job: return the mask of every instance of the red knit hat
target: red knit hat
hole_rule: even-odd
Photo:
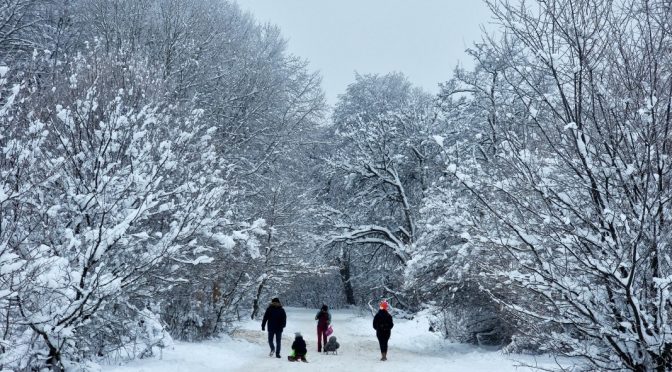
[[[380,309],[384,310],[388,310],[389,306],[389,302],[388,304],[387,300],[383,300],[380,304],[380,306],[379,304]]]

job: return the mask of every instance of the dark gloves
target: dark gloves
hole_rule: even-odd
[[[265,327],[262,327],[262,331],[265,331]]]

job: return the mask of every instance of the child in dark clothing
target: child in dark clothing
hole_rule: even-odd
[[[307,362],[306,356],[307,352],[307,347],[305,342],[300,332],[295,332],[295,339],[291,347],[293,351],[291,355],[287,357],[289,361],[296,361],[300,360],[304,362]]]

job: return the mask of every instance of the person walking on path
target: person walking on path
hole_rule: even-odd
[[[328,305],[322,305],[322,307],[315,317],[315,320],[317,320],[317,328],[318,352],[322,352],[322,345],[326,345],[327,341],[327,337],[326,332],[330,324],[331,320],[331,316],[328,310]]]
[[[279,298],[273,298],[270,304],[266,310],[262,322],[262,331],[264,331],[268,322],[268,342],[271,350],[268,356],[272,356],[275,351],[276,358],[281,358],[280,351],[281,353],[281,340],[282,332],[286,325],[286,314],[280,302]],[[276,345],[274,347],[273,339],[275,338]]]
[[[381,361],[386,361],[387,359],[388,341],[391,335],[391,330],[394,325],[392,317],[388,312],[389,306],[388,302],[384,299],[380,304],[378,313],[374,316],[373,323],[373,327],[376,331],[376,335],[379,342],[381,353]]]

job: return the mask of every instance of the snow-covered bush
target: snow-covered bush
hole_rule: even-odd
[[[460,218],[456,210],[447,214],[448,205],[441,204],[434,198],[422,210],[425,220],[423,232],[413,252],[413,258],[409,263],[405,273],[405,289],[409,296],[428,307],[427,311],[434,314],[433,328],[451,340],[479,345],[501,346],[508,343],[515,329],[516,321],[495,302],[483,287],[491,285],[486,278],[478,274],[488,266],[488,257],[476,254],[463,238],[457,237],[454,230],[446,229],[451,219]]]
[[[219,218],[218,233],[210,235],[199,244],[189,246],[205,259],[193,261],[193,265],[184,265],[171,268],[174,277],[171,282],[175,283],[160,296],[161,314],[172,335],[177,338],[187,340],[200,340],[212,337],[229,328],[232,322],[240,320],[243,315],[248,315],[250,310],[249,305],[255,283],[252,276],[245,270],[260,259],[260,239],[266,235],[265,220],[256,220],[252,224],[244,223],[235,224],[226,218]]]

